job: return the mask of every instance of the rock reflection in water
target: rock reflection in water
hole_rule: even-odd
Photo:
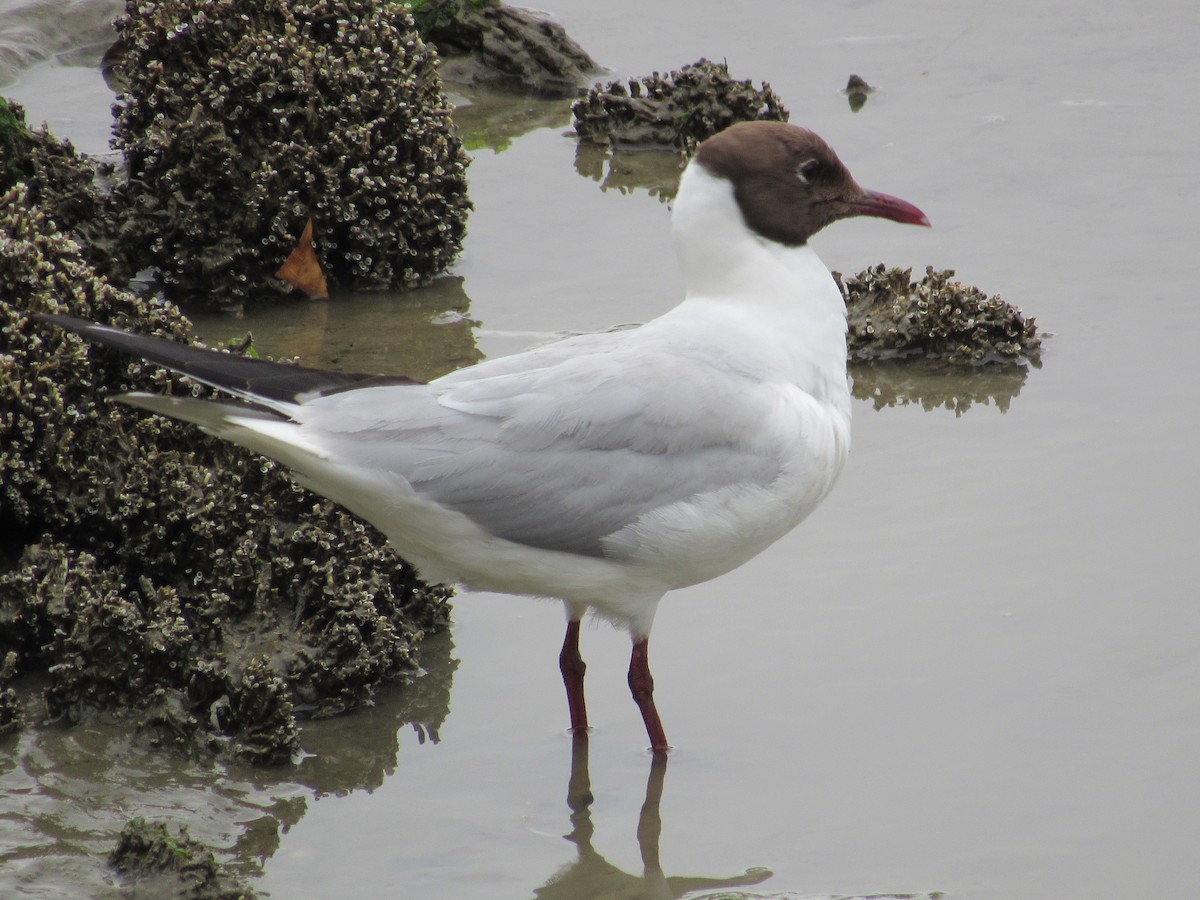
[[[542,128],[567,128],[571,118],[569,100],[516,96],[511,93],[476,85],[466,85],[451,78],[446,81],[445,88],[454,106],[453,117],[465,148],[470,151],[489,149],[498,154],[508,148],[514,139]]]
[[[675,197],[686,158],[680,151],[659,149],[625,149],[579,141],[575,152],[575,168],[579,175],[599,183],[602,191],[616,190],[622,194],[629,194],[639,189],[644,189],[665,204]]]
[[[997,365],[973,368],[916,360],[868,363],[851,362],[849,368],[853,380],[852,393],[855,398],[871,402],[876,410],[901,406],[918,405],[928,412],[943,407],[960,417],[975,404],[994,405],[1002,413],[1006,412],[1023,387],[1028,376],[1028,368],[1023,365]]]
[[[341,716],[306,724],[301,741],[307,755],[299,765],[271,769],[230,762],[192,761],[147,745],[122,726],[98,721],[67,729],[58,726],[28,727],[20,735],[0,741],[0,792],[7,800],[0,809],[0,897],[27,892],[47,896],[96,896],[117,883],[106,861],[125,822],[135,817],[186,824],[193,838],[212,847],[219,861],[239,877],[254,878],[279,848],[281,834],[304,818],[311,798],[377,789],[397,766],[400,730],[410,724],[421,742],[435,741],[449,710],[450,689],[457,661],[451,658],[452,643],[447,633],[428,638],[423,646],[424,675],[380,691],[375,705]],[[20,687],[28,697],[39,687],[28,681]]]
[[[417,290],[335,295],[330,301],[297,301],[255,310],[250,317],[236,318],[227,314],[197,313],[191,316],[196,335],[211,346],[222,346],[251,332],[255,349],[264,355],[279,359],[298,358],[302,364],[375,374],[395,374],[426,381],[480,361],[484,357],[476,345],[474,328],[479,324],[468,316],[470,301],[463,289],[462,277],[444,276]]]
[[[399,750],[399,731],[407,725],[413,729],[419,743],[438,743],[440,729],[449,712],[451,688],[458,661],[450,656],[453,644],[448,632],[428,637],[422,645],[421,660],[424,672],[419,678],[389,690],[375,706],[310,724],[303,732],[302,743],[307,756],[290,776],[299,784],[311,789],[316,799],[328,795],[341,796],[357,790],[375,791],[395,771]]]

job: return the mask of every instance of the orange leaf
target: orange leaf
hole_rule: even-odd
[[[313,222],[310,216],[298,242],[290,255],[274,276],[303,292],[311,299],[328,299],[328,293],[326,281],[316,256],[313,235]]]

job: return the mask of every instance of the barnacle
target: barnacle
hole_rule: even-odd
[[[656,72],[640,80],[596,85],[573,104],[575,130],[580,139],[600,144],[629,144],[674,147],[690,151],[701,141],[739,121],[762,119],[787,121],[789,113],[767,83],[757,90],[749,80],[739,81],[731,78],[727,66],[702,59],[664,76]]]
[[[264,761],[287,759],[297,746],[296,705],[331,714],[365,702],[381,680],[416,669],[416,649],[424,633],[446,625],[448,591],[423,585],[374,529],[290,481],[281,467],[168,420],[143,415],[106,400],[123,389],[201,391],[163,371],[94,347],[31,319],[36,311],[67,313],[186,341],[190,326],[174,305],[143,300],[97,277],[78,249],[31,201],[24,184],[0,196],[0,537],[0,683],[36,664],[49,665],[50,682],[44,698],[49,714],[77,720],[98,710],[122,710],[156,739],[200,751],[224,750]],[[12,708],[0,693],[0,728]]]
[[[355,287],[416,286],[448,266],[460,249],[468,210],[465,172],[468,161],[450,118],[450,106],[440,89],[436,53],[420,41],[404,5],[363,0],[272,0],[248,5],[238,0],[131,0],[116,27],[127,54],[123,70],[129,84],[116,105],[115,146],[124,152],[127,171],[116,192],[130,210],[128,240],[148,248],[145,264],[157,266],[173,297],[219,307],[262,297],[282,287],[270,277],[286,257],[309,214],[313,214],[318,257],[331,280]],[[358,221],[361,208],[386,208],[389,216]],[[398,171],[410,175],[406,184],[388,177]]]

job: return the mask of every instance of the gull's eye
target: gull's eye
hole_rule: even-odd
[[[820,161],[815,158],[808,158],[803,161],[797,166],[796,173],[798,179],[803,183],[810,183],[820,173],[821,167]]]

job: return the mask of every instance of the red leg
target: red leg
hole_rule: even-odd
[[[563,645],[559,659],[561,672],[566,690],[572,731],[577,734],[587,733],[588,727],[584,691],[584,678],[586,667],[579,651],[580,620],[569,620]]]
[[[669,748],[662,725],[653,700],[653,681],[648,664],[648,638],[634,643],[628,676],[629,685],[634,699],[640,709],[654,753],[666,753]]]

